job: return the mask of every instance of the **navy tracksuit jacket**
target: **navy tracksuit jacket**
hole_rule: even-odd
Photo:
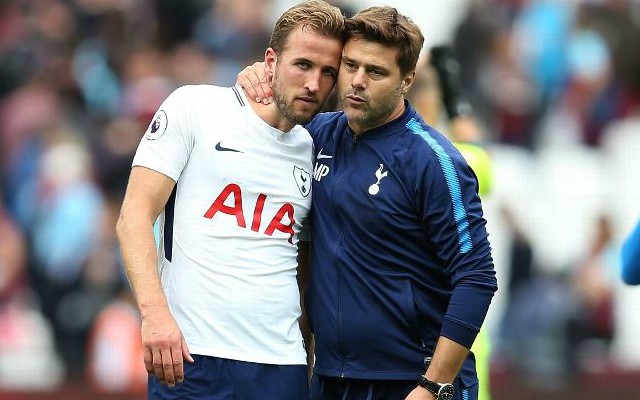
[[[314,373],[323,376],[369,379],[417,380],[424,371],[423,359],[433,353],[438,337],[442,335],[470,348],[481,326],[497,285],[475,175],[462,156],[446,138],[427,125],[406,101],[406,112],[399,118],[356,137],[352,133],[342,112],[320,114],[306,127],[313,135],[316,159],[313,177],[313,202],[311,214],[312,272],[307,300],[307,308],[316,342],[316,361]],[[468,387],[477,383],[473,354],[465,362],[460,374],[463,384]]]

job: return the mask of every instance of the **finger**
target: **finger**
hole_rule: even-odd
[[[182,383],[184,380],[184,371],[182,357],[182,351],[181,346],[176,346],[171,348],[171,354],[173,362],[173,370],[175,378],[175,383]]]
[[[153,357],[152,353],[150,348],[146,347],[144,349],[143,357],[145,368],[148,374],[154,374]]]
[[[168,386],[173,387],[175,383],[174,365],[170,349],[164,349],[161,351],[162,357],[162,366],[164,373],[164,377]]]
[[[256,99],[260,101],[260,102],[264,100],[264,99],[268,97],[265,92],[266,78],[263,76],[261,79],[257,74],[253,79],[252,87],[253,89],[256,93]]]
[[[258,95],[264,104],[268,104],[273,102],[272,96],[273,92],[269,83],[269,80],[266,73],[264,63],[254,63],[253,67],[253,71],[256,75],[256,81],[259,83],[256,83]]]
[[[256,100],[265,104],[269,103],[268,99],[270,95],[270,88],[268,82],[267,74],[265,70],[265,66],[263,62],[255,62],[252,66],[247,69],[247,74],[252,84],[253,89],[256,93]]]
[[[244,69],[238,74],[238,76],[236,82],[236,86],[241,86],[246,90],[253,90],[252,87],[255,82],[255,77],[253,83],[251,80],[251,75],[255,75],[248,70],[252,67],[248,67]]]
[[[191,355],[187,344],[184,338],[182,338],[182,346],[181,344],[182,349],[182,353],[183,359],[190,363],[194,363],[195,361]]]
[[[236,86],[241,86],[246,92],[248,98],[257,100],[255,101],[260,103],[260,99],[258,97],[258,93],[255,88],[255,84],[260,80],[256,76],[255,72],[251,71],[253,67],[247,67],[238,74]]]
[[[257,87],[256,91],[258,92],[258,96],[261,100],[264,105],[269,104],[273,102],[272,94],[272,90],[269,84],[264,82],[260,82],[256,87]]]
[[[153,362],[152,360],[154,374],[162,384],[164,380],[165,382],[165,375],[163,369],[162,361],[162,357],[160,351],[156,349],[155,348],[152,352]]]

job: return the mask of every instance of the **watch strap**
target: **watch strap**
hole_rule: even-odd
[[[440,386],[439,384],[428,379],[423,375],[422,375],[419,380],[418,385],[426,389],[430,392],[436,396],[438,396],[439,390],[440,390]]]

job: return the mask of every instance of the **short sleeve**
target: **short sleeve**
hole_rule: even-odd
[[[194,143],[188,91],[188,86],[175,90],[162,104],[153,117],[139,145],[133,161],[133,166],[143,166],[164,174],[177,182],[188,160]]]

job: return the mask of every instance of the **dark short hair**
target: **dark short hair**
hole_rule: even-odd
[[[273,48],[276,53],[280,53],[285,49],[289,35],[294,30],[299,26],[307,27],[324,36],[342,41],[344,36],[344,27],[345,19],[340,10],[340,9],[321,0],[311,0],[296,5],[287,10],[277,21],[269,43],[269,47]]]
[[[424,38],[418,26],[409,18],[399,13],[397,9],[387,6],[375,6],[361,11],[345,21],[345,39],[360,39],[399,49],[397,63],[402,75],[414,70],[424,43]]]

